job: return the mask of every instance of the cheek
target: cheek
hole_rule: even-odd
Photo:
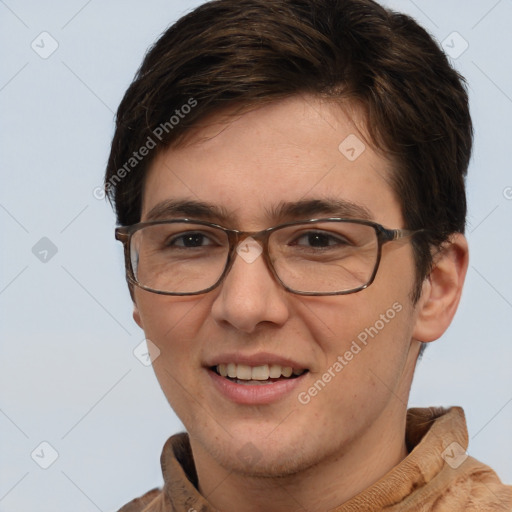
[[[329,371],[337,376],[331,380],[343,382],[342,386],[330,386],[330,393],[338,394],[340,389],[344,395],[344,402],[349,401],[353,403],[359,397],[371,395],[377,400],[380,395],[386,394],[384,382],[392,389],[401,377],[407,358],[414,325],[415,313],[410,296],[413,283],[413,268],[410,260],[400,261],[395,258],[390,264],[381,266],[382,275],[366,290],[345,296],[301,298],[300,307],[296,312],[315,340],[314,349],[316,353],[316,360],[323,362],[316,370],[314,377],[323,379],[324,372]]]
[[[340,417],[345,422],[342,428],[347,433],[357,426],[361,428],[382,411],[386,404],[398,394],[406,365],[411,332],[411,321],[413,310],[409,303],[403,304],[397,300],[389,302],[385,301],[379,303],[382,307],[347,305],[337,307],[338,317],[330,309],[324,313],[331,318],[325,322],[330,324],[330,336],[320,336],[317,328],[316,347],[323,364],[316,369],[306,387],[300,390],[302,402],[310,400],[310,410],[320,422],[333,429],[341,428]]]
[[[395,293],[389,292],[375,297],[370,288],[359,293],[342,297],[329,297],[305,301],[297,308],[297,314],[301,319],[301,323],[311,335],[319,349],[332,359],[333,354],[341,355],[350,348],[352,342],[357,342],[364,347],[372,340],[394,338],[403,333],[407,323],[405,320],[411,313],[407,306],[411,303],[407,293]]]
[[[135,298],[142,325],[146,338],[150,339],[160,350],[162,356],[171,355],[178,358],[185,356],[189,351],[187,347],[192,348],[198,332],[205,321],[206,313],[204,306],[206,296],[194,297],[176,297],[153,294],[145,291],[141,291],[136,294]]]
[[[191,396],[195,397],[193,403],[200,402],[203,398],[203,391],[197,380],[198,372],[201,366],[199,341],[201,337],[200,330],[207,320],[206,296],[190,297],[176,297],[153,294],[142,291],[136,293],[136,300],[146,338],[156,345],[160,353],[153,361],[153,369],[161,387],[169,403],[183,422],[188,423],[192,422],[199,423],[204,422],[194,407],[191,407]]]

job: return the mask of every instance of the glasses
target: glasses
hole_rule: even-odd
[[[252,263],[261,255],[273,276],[287,291],[301,295],[340,295],[354,293],[366,288],[374,281],[380,262],[383,244],[414,235],[423,230],[388,229],[371,221],[340,218],[323,218],[286,223],[257,232],[248,232],[229,229],[213,223],[188,219],[152,221],[116,228],[116,239],[124,243],[127,281],[143,289],[158,294],[182,296],[204,294],[219,286],[233,265],[237,254],[248,263]]]

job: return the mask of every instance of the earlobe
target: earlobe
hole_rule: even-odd
[[[450,324],[456,312],[460,299],[468,265],[468,247],[466,239],[461,233],[455,233],[441,249],[434,258],[432,271],[423,286],[422,293],[417,305],[417,317],[413,335],[414,339],[424,342],[430,342],[439,338],[446,330]]]
[[[141,329],[143,329],[143,325],[138,307],[136,303],[134,301],[133,318],[134,320]]]

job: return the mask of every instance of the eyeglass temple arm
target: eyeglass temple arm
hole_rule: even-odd
[[[392,240],[397,240],[406,237],[425,231],[424,229],[413,230],[401,229],[394,229],[396,230],[392,230]]]
[[[124,243],[126,243],[129,237],[129,233],[125,232],[122,228],[116,228],[115,233],[115,239]]]

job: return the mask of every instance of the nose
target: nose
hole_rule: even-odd
[[[252,333],[262,324],[273,324],[281,327],[289,317],[288,293],[274,278],[261,253],[261,247],[255,240],[248,240],[243,242],[238,246],[233,265],[221,285],[212,307],[212,316],[219,323],[228,324],[237,329],[246,333]]]

